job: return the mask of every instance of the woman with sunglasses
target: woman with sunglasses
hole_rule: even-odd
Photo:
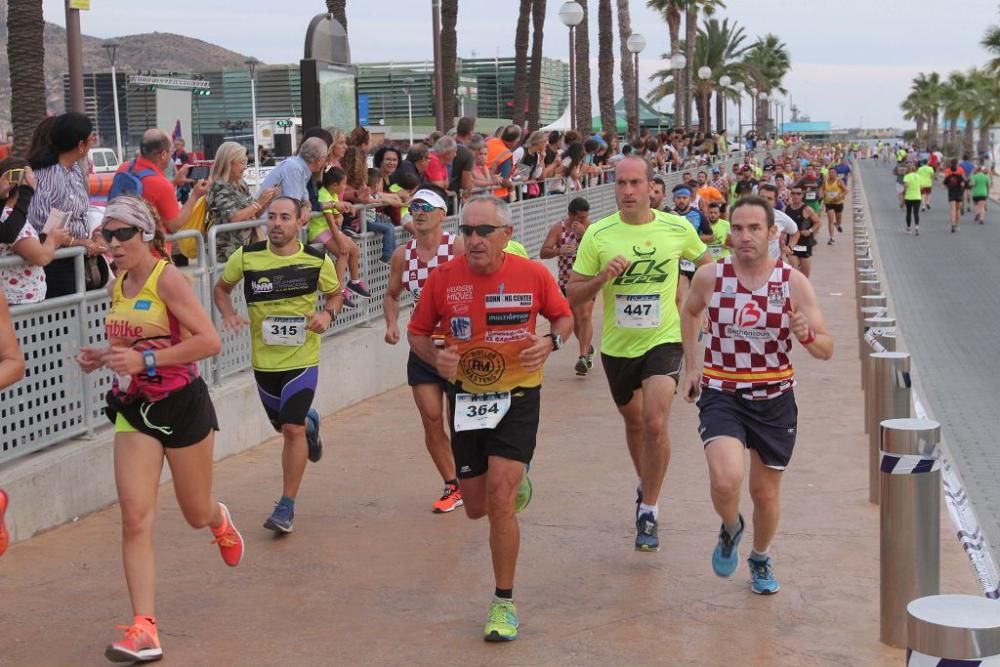
[[[237,566],[243,555],[243,541],[225,505],[216,501],[211,492],[214,432],[219,428],[209,392],[197,369],[197,362],[217,354],[222,346],[215,328],[184,275],[168,262],[156,214],[137,196],[120,196],[107,205],[101,233],[109,245],[120,274],[109,286],[112,302],[105,321],[107,348],[82,348],[76,360],[87,374],[106,366],[117,375],[108,397],[107,414],[115,425],[114,451],[115,475],[122,516],[123,561],[134,617],[123,638],[109,645],[104,655],[113,661],[150,661],[162,658],[154,606],[155,577],[153,539],[156,500],[164,457],[170,466],[177,500],[185,519],[195,529],[210,527],[226,565]],[[119,386],[119,378],[128,381],[125,388]]]

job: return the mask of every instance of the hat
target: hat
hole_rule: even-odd
[[[712,173],[720,173],[720,168],[717,166],[715,166],[711,168]]]
[[[442,210],[447,210],[447,205],[442,197],[431,189],[419,189],[410,200],[412,201],[422,201]]]

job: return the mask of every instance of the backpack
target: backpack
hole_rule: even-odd
[[[118,172],[114,175],[107,199],[109,201],[121,195],[132,195],[141,197],[143,189],[142,179],[156,174],[155,170],[151,169],[145,169],[138,172],[135,171],[135,161],[131,161],[127,170]]]
[[[207,231],[207,196],[203,196],[196,201],[189,217],[179,231],[193,230],[198,232],[204,237]],[[177,240],[177,248],[183,255],[190,259],[196,259],[198,255],[198,243],[196,238],[182,238]]]

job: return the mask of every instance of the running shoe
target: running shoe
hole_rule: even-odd
[[[833,245],[835,244],[835,240],[831,238],[831,239],[828,240],[827,245]]]
[[[905,231],[907,234],[911,234],[912,232],[911,228],[909,227],[907,227]]]
[[[124,636],[122,640],[113,642],[106,648],[105,655],[107,659],[113,662],[147,662],[159,660],[164,656],[158,638],[158,633],[154,624],[146,622],[140,622],[129,626],[116,625],[116,628],[124,630]]]
[[[276,505],[272,515],[268,518],[264,524],[265,528],[281,534],[290,534],[293,530],[294,510],[292,506],[286,504],[279,501]]]
[[[342,290],[342,302],[344,308],[356,308],[356,304],[354,302],[350,297],[349,290]]]
[[[915,233],[916,236],[919,236],[919,228],[916,228],[914,233]]]
[[[311,409],[307,412],[306,421],[306,435],[308,451],[308,460],[312,462],[317,462],[321,459],[323,451],[323,445],[320,433],[320,417],[318,413],[315,409]]]
[[[657,521],[650,511],[639,516],[636,522],[637,533],[635,543],[635,547],[636,551],[651,552],[659,551],[659,541],[657,533],[658,528]]]
[[[531,500],[533,493],[533,485],[528,474],[528,467],[527,465],[518,488],[514,509],[515,513],[520,513],[527,507]]]
[[[720,529],[717,545],[712,553],[712,567],[715,574],[720,577],[730,577],[737,568],[739,559],[738,546],[744,531],[745,526],[743,517],[739,514],[739,529],[735,536],[730,536],[723,523]]]
[[[768,595],[776,593],[780,590],[780,586],[774,575],[770,557],[766,556],[762,560],[757,560],[752,557],[747,560],[750,569],[751,577],[751,589],[753,593],[763,595]]]
[[[489,642],[512,641],[517,638],[519,623],[516,608],[513,601],[494,598],[491,604],[487,622],[484,628],[484,639]]]
[[[593,358],[595,354],[595,349],[593,345],[589,345],[588,354],[587,352],[586,358],[588,366],[592,369],[593,367]]]
[[[371,299],[371,294],[364,280],[352,280],[347,282],[347,288],[349,289],[359,296],[366,299]]]
[[[0,556],[2,556],[6,550],[9,544],[9,534],[5,524],[4,517],[9,501],[8,495],[0,488]]]
[[[952,227],[951,225],[951,233],[955,233],[957,231],[957,227],[953,225]]]
[[[589,372],[593,364],[588,363],[586,356],[580,356],[574,367],[575,372],[579,376],[586,376]]]
[[[219,502],[220,507],[225,521],[218,531],[212,530],[215,539],[212,544],[218,544],[223,561],[230,567],[238,566],[244,554],[244,540],[232,520],[231,515],[226,505]]]
[[[839,233],[843,233],[843,229],[841,224],[836,224],[836,228],[838,232]]]
[[[460,489],[457,485],[448,484],[444,489],[441,497],[431,505],[434,513],[448,513],[463,506],[464,503]]]

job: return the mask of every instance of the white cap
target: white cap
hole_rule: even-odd
[[[415,193],[411,199],[411,201],[423,201],[435,207],[443,210],[447,210],[447,204],[441,196],[432,190],[428,189],[420,189]]]

